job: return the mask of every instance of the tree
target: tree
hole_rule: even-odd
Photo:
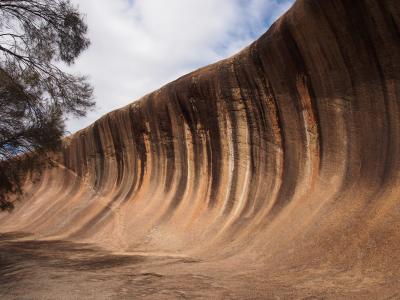
[[[0,0],[0,211],[14,207],[9,200],[10,195],[21,192],[20,185],[24,174],[29,170],[43,165],[49,160],[46,156],[47,151],[56,150],[65,131],[64,123],[68,116],[84,116],[87,110],[93,106],[92,89],[86,77],[67,73],[59,68],[62,63],[69,65],[73,64],[75,60],[89,45],[87,34],[87,26],[77,8],[71,4],[69,0]]]

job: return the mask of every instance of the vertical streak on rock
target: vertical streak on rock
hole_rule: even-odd
[[[308,189],[312,189],[315,185],[318,174],[319,166],[319,136],[318,123],[315,114],[315,112],[309,90],[310,88],[307,77],[299,75],[296,83],[301,106],[303,121],[304,119],[304,126],[306,133],[306,141],[307,157],[305,160],[306,163],[305,178],[308,182],[307,181],[306,185]]]

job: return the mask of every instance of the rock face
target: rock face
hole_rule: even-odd
[[[64,239],[96,243],[110,250],[177,253],[213,260],[222,269],[251,267],[259,271],[305,266],[318,270],[341,270],[363,277],[357,288],[376,289],[387,274],[397,274],[400,263],[400,21],[400,2],[396,0],[300,0],[262,36],[237,55],[184,76],[124,108],[109,113],[90,126],[65,139],[63,150],[55,159],[59,165],[44,172],[39,181],[27,184],[27,199],[18,204],[14,213],[0,216],[0,230],[34,232],[37,238]],[[349,276],[339,282],[359,280]]]

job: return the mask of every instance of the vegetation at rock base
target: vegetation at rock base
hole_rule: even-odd
[[[93,91],[85,76],[71,74],[62,70],[59,66],[63,64],[71,65],[80,54],[89,46],[90,42],[87,37],[87,26],[81,13],[69,0],[0,0],[0,210],[10,210],[13,206],[9,196],[21,193],[20,186],[25,174],[30,170],[45,166],[50,161],[45,153],[57,149],[65,132],[64,122],[68,116],[84,116],[87,110],[94,106],[92,95]]]

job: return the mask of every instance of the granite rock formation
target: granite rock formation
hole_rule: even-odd
[[[234,56],[186,75],[133,103],[106,115],[90,126],[65,139],[62,151],[53,157],[57,165],[45,171],[39,179],[26,183],[26,199],[18,204],[13,213],[0,215],[0,230],[4,232],[18,231],[34,233],[36,239],[54,239],[93,243],[111,251],[129,253],[157,253],[195,257],[209,263],[214,273],[229,274],[247,269],[258,280],[243,279],[241,297],[268,295],[269,288],[279,290],[277,282],[292,282],[281,295],[295,298],[307,290],[323,296],[393,297],[399,277],[400,248],[400,2],[396,0],[297,0],[293,7],[256,41]],[[280,274],[267,284],[266,274]]]

